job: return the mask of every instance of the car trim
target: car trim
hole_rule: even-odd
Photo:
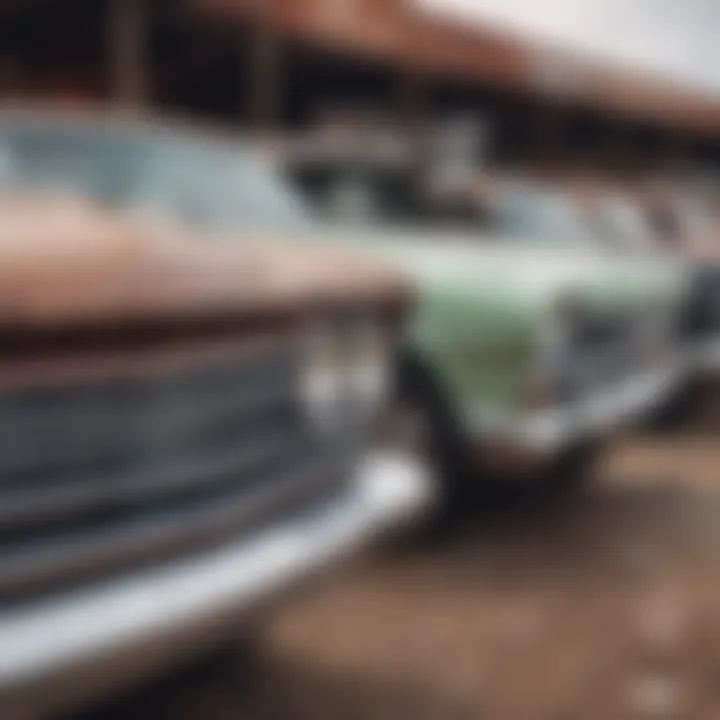
[[[284,520],[255,536],[171,565],[157,567],[130,578],[97,585],[39,605],[0,612],[0,710],[14,692],[42,705],[50,700],[33,691],[55,675],[82,679],[84,669],[147,643],[151,639],[176,637],[228,611],[235,613],[279,591],[292,582],[341,558],[397,522],[414,517],[431,503],[434,485],[426,468],[419,460],[391,451],[372,453],[362,461],[351,489],[343,496],[307,513]]]
[[[490,425],[480,422],[476,427],[477,434],[489,445],[500,442],[505,448],[509,445],[537,455],[538,457],[556,455],[581,440],[606,433],[618,426],[640,419],[659,407],[670,398],[679,386],[683,375],[682,363],[671,362],[660,368],[635,375],[610,388],[595,393],[571,406],[556,407],[530,412],[501,423]]]

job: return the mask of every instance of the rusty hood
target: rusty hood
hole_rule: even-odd
[[[127,217],[74,199],[51,197],[8,196],[0,198],[0,323],[49,325],[82,322],[140,321],[147,318],[192,317],[223,314],[246,315],[274,312],[294,312],[319,304],[351,302],[390,303],[406,296],[407,287],[397,271],[353,250],[293,242],[292,237],[221,237],[192,233],[142,219]]]

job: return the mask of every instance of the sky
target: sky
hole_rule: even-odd
[[[592,56],[608,58],[651,70],[720,95],[720,0],[414,0],[417,4],[433,10],[496,23],[578,49]]]

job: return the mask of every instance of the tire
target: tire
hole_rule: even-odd
[[[460,428],[430,370],[415,355],[409,354],[402,358],[399,368],[396,391],[387,414],[389,429],[396,431],[404,427],[413,429],[406,434],[400,432],[391,442],[424,459],[437,479],[438,503],[438,516],[454,518],[457,510],[468,511],[480,503],[489,504],[510,494],[517,499],[521,496],[551,498],[572,494],[590,482],[603,446],[601,442],[590,442],[575,446],[561,455],[537,477],[528,478],[526,483],[521,483],[523,490],[515,483],[511,485],[484,473],[481,466],[472,460]]]
[[[395,393],[387,414],[389,431],[397,435],[390,441],[424,460],[437,480],[437,489],[440,508],[445,509],[466,498],[471,487],[469,465],[458,426],[430,372],[416,356],[407,353],[399,364]]]

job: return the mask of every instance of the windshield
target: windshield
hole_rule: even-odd
[[[494,225],[503,233],[516,240],[532,243],[563,246],[592,244],[591,232],[580,211],[569,199],[561,194],[528,190],[506,192],[500,199],[495,210]]]
[[[271,168],[239,145],[222,146],[190,136],[141,129],[121,130],[101,125],[70,123],[0,123],[0,188],[27,191],[52,191],[81,197],[126,211],[148,214],[205,229],[222,231],[293,226],[306,221],[306,215],[295,197]]]

